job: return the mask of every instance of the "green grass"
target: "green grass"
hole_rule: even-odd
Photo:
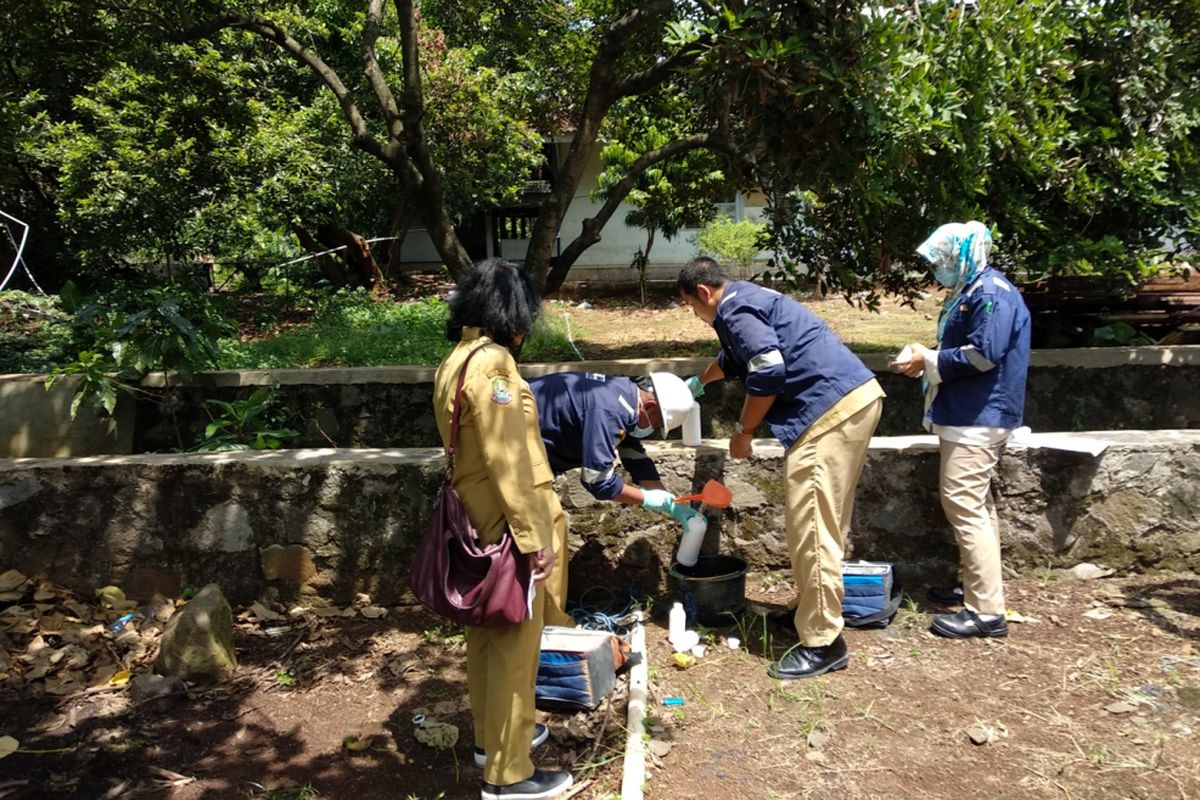
[[[43,297],[18,291],[0,292],[0,373],[42,373],[67,360],[74,352],[72,344],[72,330],[69,316],[59,308],[57,297]]]
[[[310,322],[271,337],[246,342],[230,338],[222,341],[220,367],[224,369],[242,369],[331,366],[432,365],[438,363],[451,347],[444,334],[448,310],[442,299],[430,298],[403,304],[374,300],[362,292],[342,292],[325,300]],[[521,360],[529,362],[575,360],[563,321],[547,315],[539,320],[521,353]]]

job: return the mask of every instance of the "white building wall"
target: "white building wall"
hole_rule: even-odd
[[[622,202],[600,233],[601,240],[583,252],[572,268],[568,280],[572,282],[595,281],[610,283],[635,282],[638,274],[629,267],[635,253],[646,244],[646,231],[625,224],[625,217],[633,207]],[[651,250],[648,271],[651,279],[673,279],[681,266],[699,253],[694,240],[699,228],[684,228],[671,241],[657,233]],[[555,254],[581,233],[583,220],[595,214],[600,206],[589,198],[601,171],[598,158],[594,157],[587,167],[561,226]],[[440,260],[426,229],[413,227],[404,241],[401,256],[404,263],[439,264]],[[762,219],[765,213],[762,194],[747,195],[740,193],[727,204],[719,204],[722,210],[737,219]],[[500,256],[520,263],[528,249],[528,240],[501,240]],[[758,260],[765,260],[770,254],[764,251]],[[492,249],[489,232],[489,254]]]

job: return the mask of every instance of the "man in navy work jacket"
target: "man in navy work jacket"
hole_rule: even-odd
[[[773,677],[787,679],[809,677],[844,668],[850,660],[842,633],[842,560],[858,482],[870,440],[880,417],[884,393],[872,374],[817,317],[793,299],[747,281],[730,281],[713,259],[701,256],[688,263],[677,278],[680,297],[698,316],[715,328],[722,349],[699,377],[686,381],[698,397],[707,383],[731,376],[744,383],[747,395],[728,450],[732,459],[751,456],[753,433],[765,421],[785,448],[785,526],[794,580],[797,588],[794,622],[801,642],[767,670]]]
[[[912,343],[896,358],[895,367],[910,377],[924,375],[926,386],[925,426],[939,437],[940,459],[939,489],[942,507],[958,541],[963,577],[962,612],[934,615],[931,631],[947,638],[1002,637],[1008,634],[1002,580],[1000,529],[990,485],[1007,437],[1022,422],[1031,339],[1030,315],[1019,292],[1002,273],[988,264],[993,241],[989,230],[979,221],[941,225],[916,251],[931,264],[935,279],[950,290],[939,315],[937,350]],[[935,588],[930,595],[941,602],[952,593]]]
[[[596,373],[556,372],[528,381],[537,403],[540,429],[552,469],[556,475],[581,467],[581,484],[597,499],[637,505],[672,516],[686,528],[687,520],[699,513],[687,504],[674,504],[674,496],[665,489],[655,465],[645,451],[641,439],[660,429],[664,438],[670,430],[681,424],[693,408],[692,393],[677,375],[660,372],[635,379]],[[566,557],[559,557],[560,564],[545,583],[553,611],[547,611],[553,625],[567,623],[564,611],[567,589]],[[618,459],[635,484],[626,483],[615,470]],[[563,529],[556,532],[555,541],[566,541],[564,517],[555,520]]]

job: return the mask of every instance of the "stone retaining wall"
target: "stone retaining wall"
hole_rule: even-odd
[[[320,450],[243,453],[0,460],[0,572],[12,567],[82,590],[115,582],[138,598],[217,581],[235,602],[254,598],[269,584],[344,600],[363,590],[385,604],[400,597],[408,563],[440,478],[441,453],[431,449],[406,450]],[[1003,526],[1006,565],[1017,572],[1093,559],[1121,569],[1195,569],[1200,567],[1200,431],[1094,433],[1114,443],[1101,457],[1051,450],[1010,450],[1001,462],[997,502]],[[936,498],[937,452],[933,437],[875,438],[860,487],[853,536],[853,555],[898,561],[906,581],[947,577],[958,559]],[[681,493],[715,476],[734,490],[734,507],[714,515],[705,549],[741,554],[757,569],[786,567],[782,519],[781,447],[767,440],[756,442],[756,459],[728,462],[723,440],[709,440],[698,450],[663,442],[649,445],[669,486]],[[636,580],[646,592],[662,592],[678,531],[674,522],[638,509],[593,501],[571,473],[559,478],[559,490],[571,519],[572,586],[575,593],[593,584],[624,588]]]
[[[304,433],[294,447],[425,447],[439,444],[431,410],[432,367],[392,367],[221,371],[205,376],[206,385],[174,389],[167,404],[153,400],[153,392],[161,394],[162,376],[152,376],[145,382],[150,394],[138,398],[134,426],[110,442],[100,440],[91,451],[81,439],[64,449],[64,430],[67,417],[37,427],[33,422],[51,410],[40,390],[40,376],[0,376],[0,385],[14,391],[0,397],[0,420],[18,421],[22,437],[5,439],[0,421],[0,458],[133,452],[160,452],[178,449],[180,437],[187,448],[199,441],[209,420],[202,400],[244,398],[263,385],[278,385],[280,404],[296,412],[292,425]],[[1200,428],[1200,346],[1105,348],[1034,351],[1031,362],[1025,422],[1036,430],[1159,429]],[[890,371],[885,354],[865,354],[862,360],[876,372],[887,393],[879,435],[919,434],[923,403],[918,383]],[[708,359],[632,359],[624,360],[522,365],[522,372],[530,377],[555,371],[574,370],[636,375],[660,368],[684,376],[702,371]],[[728,436],[745,395],[739,383],[730,381],[712,384],[702,402],[704,410],[703,434],[715,437]],[[36,388],[19,395],[14,389],[23,382]]]

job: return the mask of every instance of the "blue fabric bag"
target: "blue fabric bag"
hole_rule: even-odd
[[[882,628],[890,624],[898,610],[902,599],[902,589],[899,581],[895,576],[893,564],[886,562],[855,561],[842,563],[844,589],[843,608],[843,618],[846,626],[854,628]]]
[[[535,693],[535,704],[538,709],[574,712],[582,710],[593,711],[615,687],[615,670],[625,660],[619,642],[612,633],[555,626],[546,626],[543,631]]]

